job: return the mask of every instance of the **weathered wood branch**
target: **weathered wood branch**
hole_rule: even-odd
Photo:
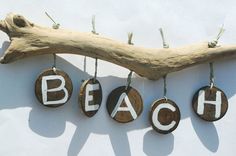
[[[82,55],[100,59],[114,63],[134,71],[135,72],[140,75],[155,80],[168,73],[178,71],[191,66],[224,58],[229,58],[235,55],[236,57],[236,45],[221,46],[214,48],[209,48],[207,42],[176,48],[163,49],[163,48],[158,49],[144,48],[123,43],[89,33],[76,32],[62,29],[55,29],[39,26],[32,23],[27,20],[22,16],[10,13],[7,16],[5,20],[0,21],[0,30],[8,34],[11,40],[11,44],[0,59],[0,63],[5,64],[27,57],[45,54],[60,53],[66,53]]]

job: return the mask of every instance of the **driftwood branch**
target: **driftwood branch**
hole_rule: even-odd
[[[123,43],[106,38],[99,35],[95,35],[91,33],[85,33],[77,32],[61,29],[55,29],[39,26],[32,23],[27,20],[22,16],[10,13],[7,16],[5,20],[0,21],[0,30],[8,34],[11,40],[11,44],[0,59],[0,63],[5,64],[27,57],[45,54],[60,53],[67,53],[87,56],[111,62],[129,69],[144,77],[155,80],[168,73],[178,71],[188,67],[206,62],[209,62],[224,58],[229,58],[236,55],[236,45],[221,46],[214,48],[209,48],[207,42],[176,48],[163,49],[163,48],[158,49],[144,48]]]

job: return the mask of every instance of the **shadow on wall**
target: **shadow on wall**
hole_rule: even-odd
[[[153,130],[150,130],[145,134],[144,139],[143,151],[149,156],[164,156],[168,155],[173,151],[174,145],[174,137],[171,133],[166,135],[160,134]],[[154,148],[150,148],[150,144],[149,146],[148,142],[151,142],[153,147]]]
[[[86,79],[90,76],[79,69],[62,58],[58,57],[57,62],[58,67],[68,73],[72,80],[74,88],[72,96],[68,103],[60,107],[52,109],[42,106],[35,97],[34,92],[34,84],[37,77],[41,71],[52,66],[53,61],[53,57],[43,56],[39,56],[34,58],[27,58],[23,61],[18,61],[14,63],[0,66],[1,78],[1,96],[2,94],[0,109],[12,109],[20,107],[28,107],[32,108],[29,117],[29,121],[28,123],[31,130],[39,135],[50,138],[54,138],[63,134],[65,130],[65,125],[67,121],[73,123],[77,127],[70,143],[68,151],[68,156],[74,156],[79,154],[85,143],[91,133],[100,134],[105,134],[109,135],[110,139],[115,155],[119,156],[127,155],[131,155],[127,133],[130,131],[144,129],[150,127],[148,117],[150,106],[154,99],[155,93],[150,96],[153,91],[152,88],[154,82],[137,77],[133,79],[133,85],[142,95],[144,102],[144,110],[141,116],[136,121],[125,124],[121,124],[114,121],[109,116],[106,110],[106,99],[109,93],[115,88],[126,83],[126,79],[109,76],[107,77],[100,77],[98,78],[103,88],[103,102],[101,107],[95,117],[91,118],[85,117],[80,110],[78,103],[79,88],[81,84],[82,80]],[[191,104],[186,103],[186,99],[180,96],[176,96],[174,99],[180,107],[182,119],[191,118],[193,127],[198,137],[204,146],[209,150],[213,152],[217,151],[219,144],[219,138],[215,127],[213,123],[208,123],[200,121],[192,112]],[[143,151],[148,155],[168,155],[173,151],[174,143],[174,138],[173,134],[161,135],[152,130],[150,130],[145,134],[143,142]],[[188,84],[182,81],[178,81],[176,88],[186,87],[183,91],[181,95],[188,96],[193,94],[192,89],[188,88]],[[236,88],[232,85],[227,88],[233,90],[228,97],[232,96],[236,92]],[[3,52],[9,44],[5,41],[0,52]],[[10,93],[15,98],[9,98]]]
[[[213,152],[216,152],[218,150],[219,144],[219,139],[216,128],[212,122],[204,122],[200,119],[196,117],[197,118],[191,118],[192,124],[195,131],[198,137],[203,144],[206,148]]]

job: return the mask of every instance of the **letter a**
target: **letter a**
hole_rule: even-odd
[[[42,87],[41,85],[42,96],[43,104],[48,105],[60,104],[65,103],[68,99],[68,92],[66,88],[65,87],[65,80],[62,76],[58,75],[51,75],[49,76],[43,76],[42,79]],[[61,91],[63,90],[65,94],[65,95],[62,99],[54,101],[48,101],[47,94],[49,92],[54,92]],[[60,86],[59,86],[56,88],[48,89],[47,81],[49,80],[60,80],[61,82]]]
[[[222,102],[221,97],[221,92],[219,91],[216,92],[216,100],[214,101],[209,101],[205,100],[205,91],[203,90],[201,90],[199,91],[198,100],[197,112],[199,115],[203,115],[204,114],[204,110],[205,104],[208,104],[215,105],[215,118],[219,118],[221,113],[221,106]]]
[[[129,111],[133,119],[136,119],[137,117],[137,115],[128,97],[126,93],[122,93],[120,96],[118,101],[116,105],[111,114],[112,119],[114,116],[115,118],[116,113],[119,111]],[[127,106],[128,107],[120,107],[123,101],[124,100]]]

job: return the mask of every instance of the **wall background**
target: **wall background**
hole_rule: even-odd
[[[136,155],[162,156],[167,155],[224,155],[231,156],[235,155],[236,133],[236,63],[234,59],[215,62],[216,85],[227,93],[229,101],[229,108],[224,118],[214,123],[207,123],[196,117],[191,107],[191,99],[196,90],[203,86],[208,85],[209,73],[208,64],[204,64],[168,75],[167,81],[168,85],[168,97],[175,101],[180,108],[182,117],[178,128],[172,133],[168,135],[161,135],[152,130],[148,120],[148,116],[151,103],[163,95],[163,80],[152,81],[136,76],[132,79],[132,86],[138,90],[144,99],[144,110],[141,116],[134,122],[127,124],[119,124],[113,121],[107,113],[105,104],[108,94],[115,88],[126,83],[126,77],[129,71],[121,67],[99,60],[98,76],[103,88],[103,103],[97,115],[89,120],[81,112],[77,102],[81,80],[86,79],[93,75],[94,69],[94,59],[87,59],[86,72],[84,70],[83,56],[69,55],[60,55],[57,60],[58,67],[69,74],[73,82],[74,90],[70,101],[64,106],[54,109],[46,108],[39,104],[34,94],[34,83],[39,73],[44,69],[51,67],[53,63],[53,56],[47,55],[22,60],[6,65],[0,65],[0,155],[15,156],[23,156],[30,155],[39,156],[43,155],[48,156],[55,155],[59,156],[92,155],[115,155],[119,156]],[[0,11],[0,19],[4,19],[7,13],[12,12],[20,13],[39,25],[52,26],[51,21],[43,14],[46,10],[64,28],[74,29],[80,31],[91,31],[91,16],[96,14],[96,29],[100,34],[120,41],[127,42],[127,33],[132,31],[134,35],[133,41],[136,45],[148,47],[162,47],[162,43],[158,28],[163,27],[167,40],[172,47],[213,39],[218,32],[220,26],[224,23],[226,31],[220,40],[221,44],[236,43],[236,1],[232,0],[197,0],[148,0],[144,1],[138,0],[102,0],[98,1],[90,0],[39,0],[23,1],[11,0],[5,1],[1,0]],[[1,55],[8,44],[8,37],[0,31],[0,40],[2,44],[0,51]]]

